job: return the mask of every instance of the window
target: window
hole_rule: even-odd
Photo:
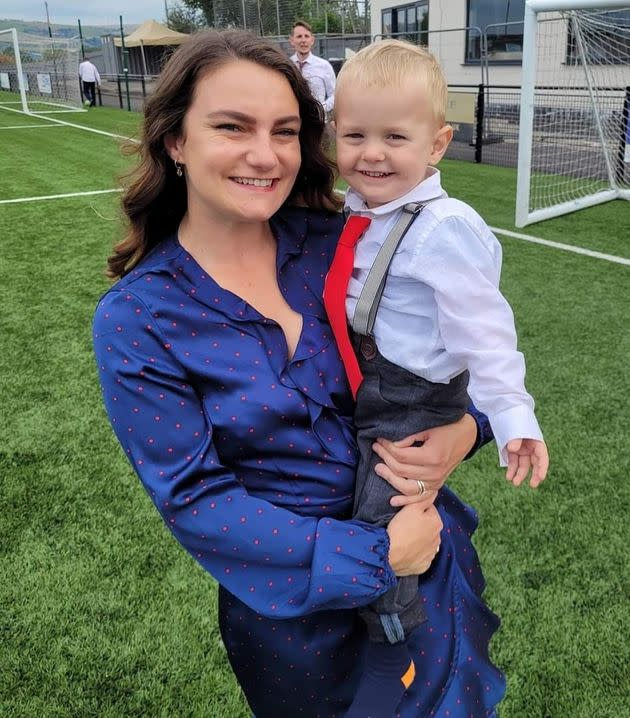
[[[392,10],[387,10],[382,12],[382,34],[386,37],[391,35],[392,31]]]
[[[488,61],[513,63],[522,61],[522,43],[525,0],[468,0],[467,26],[472,26],[480,28],[482,34],[486,31],[487,37]],[[468,32],[466,61],[479,61],[481,57],[481,39],[478,32]]]
[[[382,11],[382,36],[387,37],[395,37],[419,44],[428,44],[429,0],[423,0],[422,2],[390,8]]]

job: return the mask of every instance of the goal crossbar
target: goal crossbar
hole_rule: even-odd
[[[628,0],[527,0],[526,5],[526,13],[528,9],[535,13],[557,11],[582,10],[606,10],[623,9],[628,7]]]

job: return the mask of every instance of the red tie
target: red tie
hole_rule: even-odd
[[[344,365],[354,399],[363,378],[349,335],[345,305],[347,288],[353,267],[355,246],[372,221],[368,218],[356,215],[349,218],[344,227],[338,243],[333,261],[326,277],[324,289],[324,303],[332,330]]]

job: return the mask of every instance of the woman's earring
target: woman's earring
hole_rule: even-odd
[[[179,161],[174,160],[174,164],[176,169],[176,173],[177,177],[182,177],[183,173],[182,171],[182,167],[180,163],[177,162]]]

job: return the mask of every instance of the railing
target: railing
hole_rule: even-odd
[[[151,93],[152,86],[158,79],[159,75],[148,75],[125,73],[117,74],[101,74],[101,87],[98,94],[98,105],[117,103],[120,109],[135,110],[142,111],[147,98]],[[105,103],[102,102],[105,97]]]

